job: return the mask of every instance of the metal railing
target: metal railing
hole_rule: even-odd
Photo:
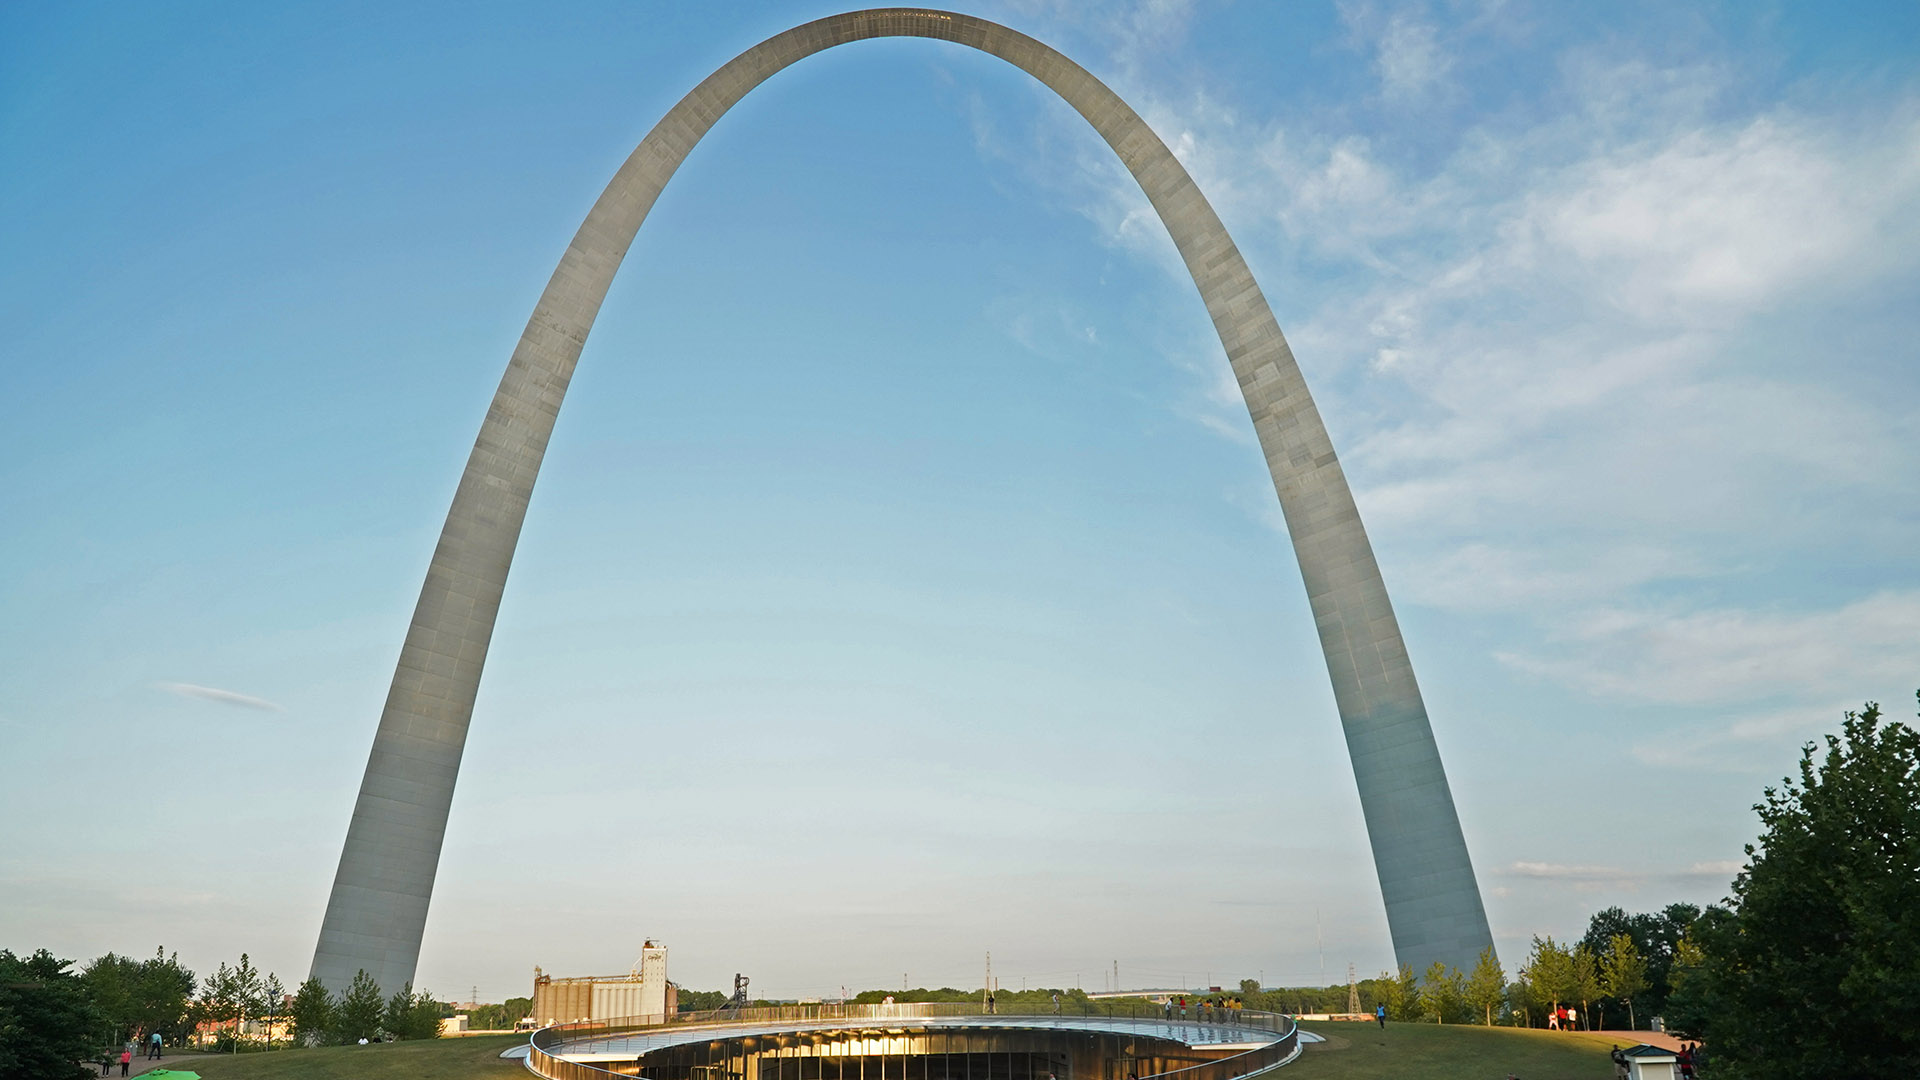
[[[1268,1070],[1291,1059],[1297,1047],[1297,1030],[1288,1016],[1261,1011],[1201,1006],[1173,1007],[1143,1003],[1074,1000],[1051,1004],[1006,1003],[990,1011],[978,1003],[814,1004],[720,1009],[551,1025],[534,1032],[529,1042],[528,1069],[549,1080],[603,1080],[618,1073],[588,1063],[569,1061],[553,1052],[560,1046],[677,1029],[712,1028],[724,1040],[726,1029],[739,1025],[845,1023],[896,1025],[903,1021],[960,1017],[1073,1017],[1118,1022],[1194,1023],[1280,1036],[1259,1047],[1228,1057],[1141,1077],[1137,1080],[1235,1080]]]

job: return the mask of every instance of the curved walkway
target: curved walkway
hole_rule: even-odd
[[[1048,1014],[1032,1015],[971,1014],[950,1016],[903,1015],[889,1016],[883,1013],[872,1017],[702,1024],[656,1028],[643,1031],[562,1041],[551,1050],[554,1055],[571,1061],[630,1060],[670,1046],[706,1041],[716,1037],[735,1038],[816,1031],[987,1028],[1093,1031],[1155,1037],[1214,1050],[1252,1050],[1284,1039],[1285,1033],[1233,1024],[1162,1018]]]

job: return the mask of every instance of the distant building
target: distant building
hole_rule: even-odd
[[[638,963],[625,975],[603,976],[554,977],[535,967],[532,1018],[539,1027],[588,1020],[605,1020],[644,1016],[663,1016],[678,1012],[678,987],[667,979],[667,949],[649,940],[645,942]]]

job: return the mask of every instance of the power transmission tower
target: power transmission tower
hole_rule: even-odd
[[[1350,1015],[1360,1013],[1360,1001],[1357,988],[1357,982],[1354,963],[1349,962],[1349,990],[1347,1011]]]
[[[733,1004],[736,1010],[745,1007],[748,1001],[748,994],[749,978],[743,974],[736,973],[734,984]]]

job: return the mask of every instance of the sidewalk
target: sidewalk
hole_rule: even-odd
[[[196,1071],[193,1063],[213,1055],[183,1051],[175,1048],[166,1048],[164,1058],[159,1060],[148,1060],[136,1055],[130,1065],[128,1077],[137,1076],[149,1071],[163,1068],[184,1071]],[[116,1059],[107,1075],[117,1079],[120,1075],[119,1064]],[[97,1062],[86,1063],[94,1076],[99,1076]]]
[[[1644,1044],[1658,1047],[1676,1052],[1680,1050],[1683,1040],[1673,1034],[1639,1030],[1599,1030],[1580,1032],[1584,1035],[1615,1040],[1624,1049],[1635,1045]]]

